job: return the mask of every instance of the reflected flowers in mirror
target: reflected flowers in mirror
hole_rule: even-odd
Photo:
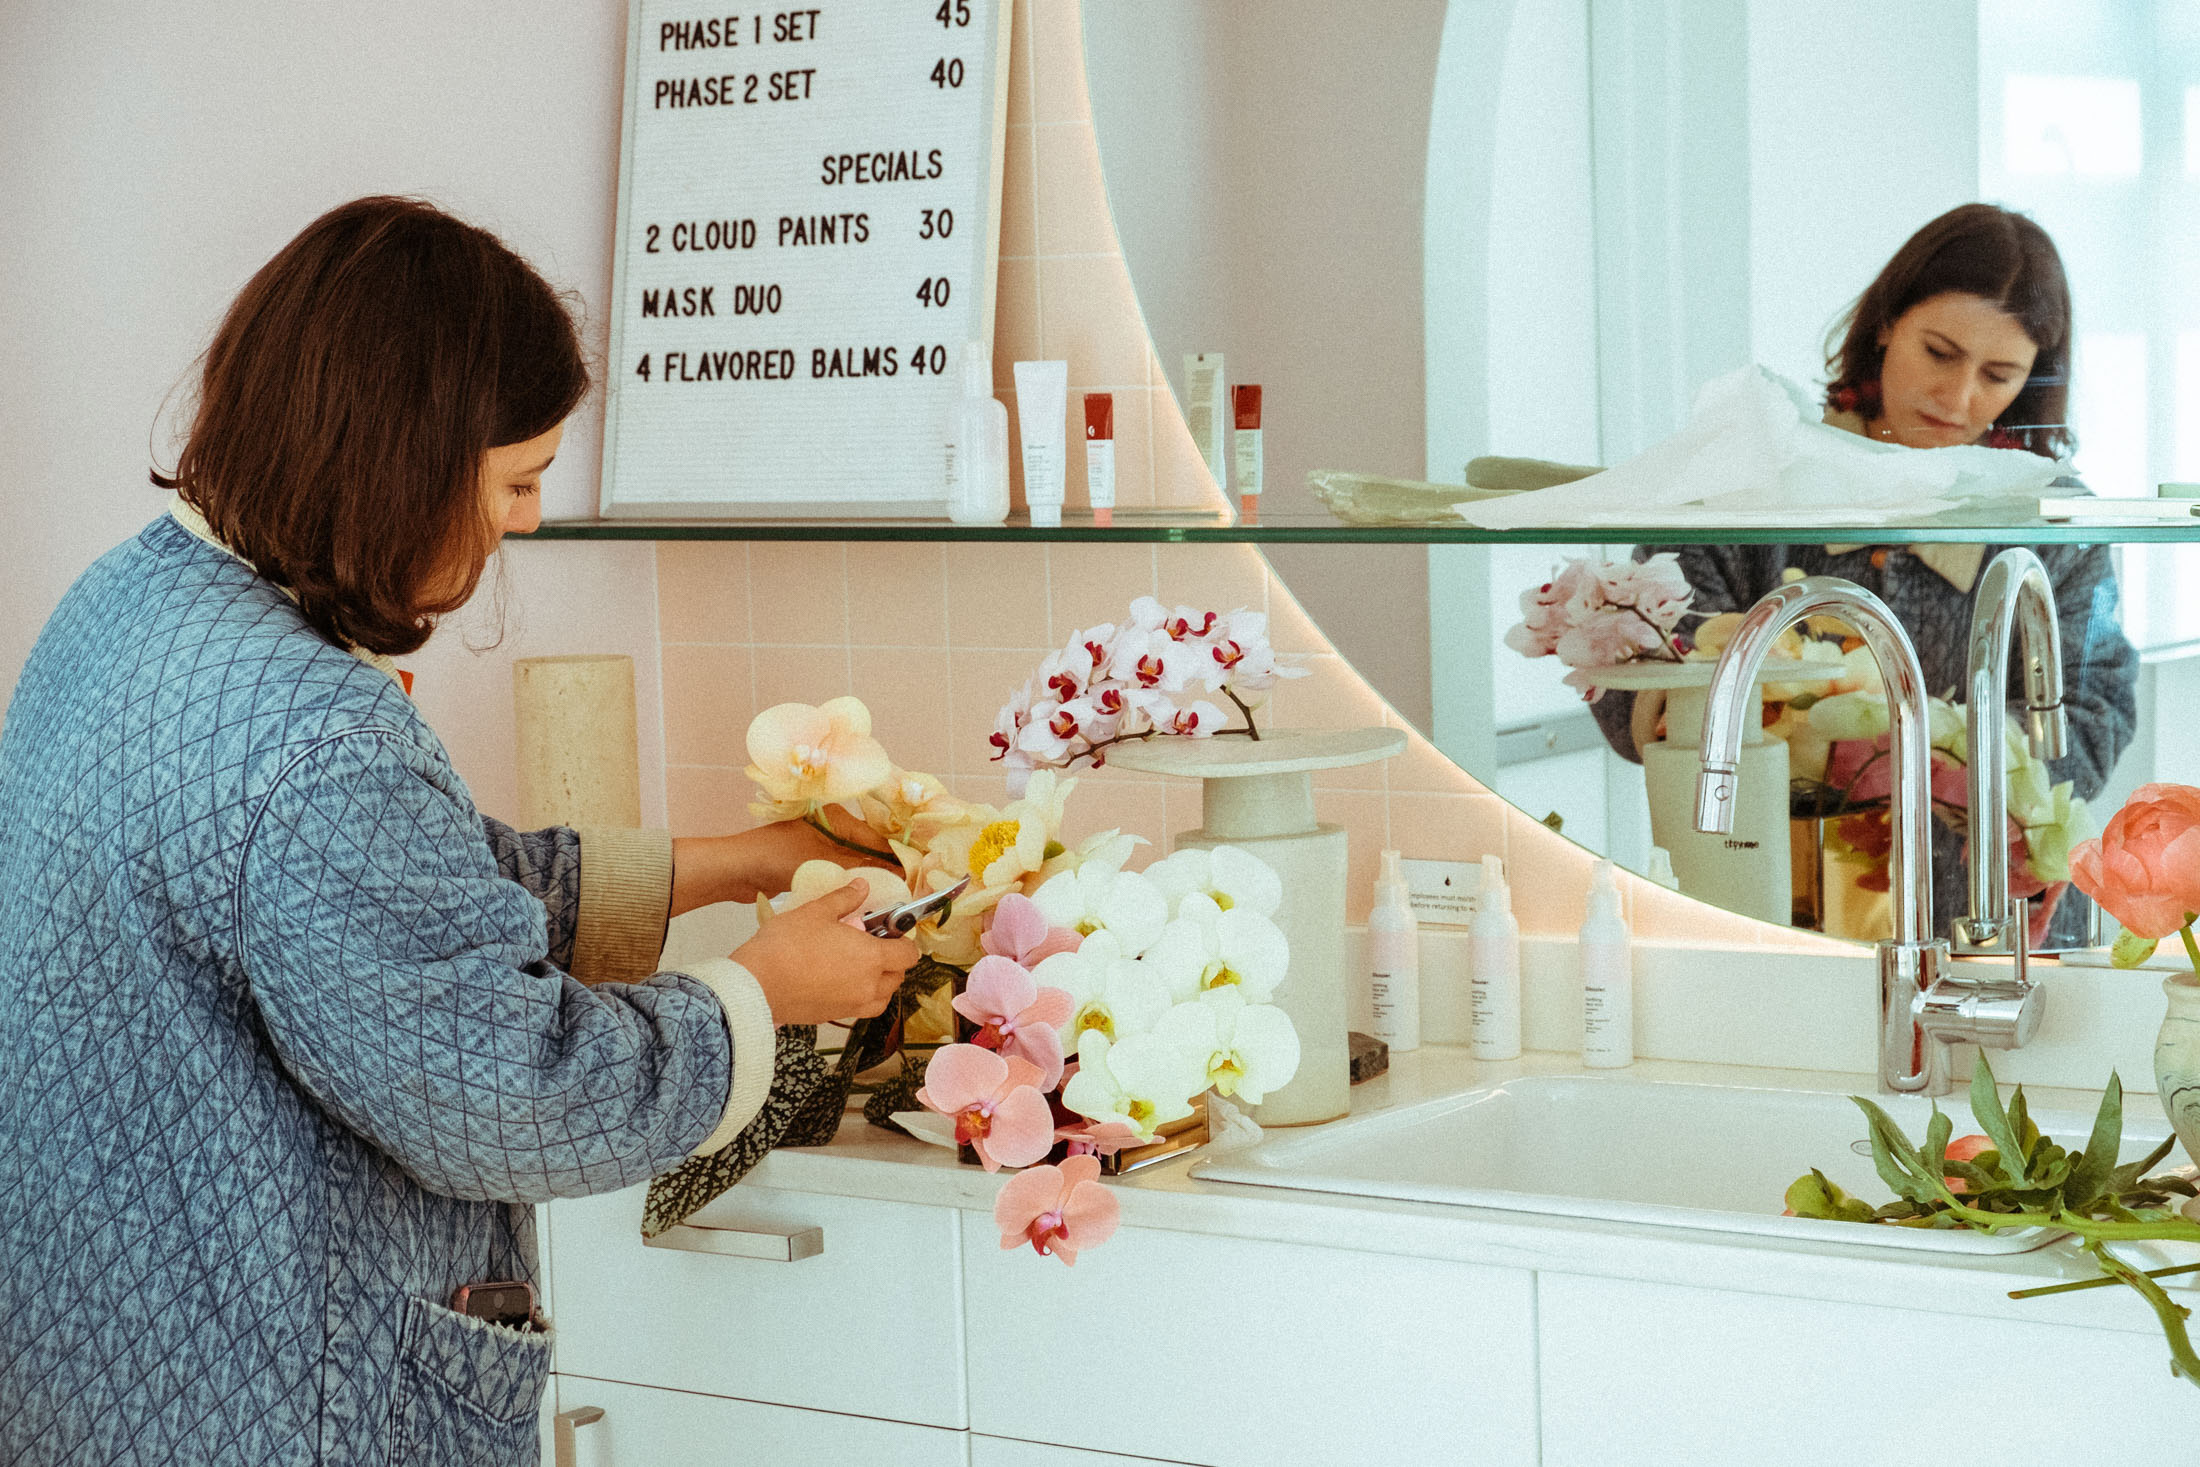
[[[1527,657],[1554,656],[1572,670],[1563,679],[1592,702],[1602,695],[1593,675],[1596,669],[1643,661],[1681,662],[1687,648],[1678,628],[1691,614],[1692,592],[1675,553],[1665,551],[1642,560],[1609,561],[1599,557],[1571,557],[1562,562],[1549,580],[1521,593],[1522,620],[1506,632],[1505,645]]]

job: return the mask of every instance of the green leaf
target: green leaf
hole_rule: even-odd
[[[1852,1100],[1864,1111],[1870,1128],[1875,1168],[1887,1185],[1899,1195],[1923,1203],[1943,1200],[1945,1188],[1939,1177],[1928,1170],[1918,1152],[1881,1108],[1867,1098],[1852,1096]]]
[[[2158,948],[2161,939],[2143,937],[2127,930],[2119,934],[2111,946],[2111,958],[2112,966],[2119,969],[2131,969],[2139,967],[2152,957]]]
[[[1982,1049],[1977,1059],[1970,1091],[1970,1103],[1974,1117],[1984,1134],[1996,1144],[2000,1169],[2011,1184],[2022,1187],[2029,1181],[2025,1166],[2026,1151],[2003,1108],[1986,1054]]]
[[[2065,1205],[2076,1211],[2085,1208],[2105,1191],[2116,1169],[2121,1142],[2122,1118],[2122,1092],[2119,1075],[2112,1070],[2103,1094],[2086,1147],[2077,1159],[2063,1185]]]
[[[1946,1176],[1947,1147],[1952,1136],[1952,1123],[1934,1102],[1932,1108],[1922,1157],[1930,1171],[1937,1176]]]
[[[2113,1193],[2123,1191],[2167,1157],[2177,1142],[2173,1135],[2165,1138],[2142,1159],[2117,1167],[2112,1175],[2109,1191]]]

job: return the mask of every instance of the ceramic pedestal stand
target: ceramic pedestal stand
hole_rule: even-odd
[[[1666,737],[1641,748],[1654,842],[1668,851],[1682,892],[1725,909],[1787,927],[1791,923],[1793,879],[1790,841],[1788,748],[1783,741],[1766,738],[1756,720],[1750,723],[1742,746],[1732,832],[1710,835],[1695,830],[1696,788],[1701,766],[1700,745],[1707,691],[1716,662],[1701,660],[1677,663],[1639,662],[1587,670],[1597,686],[1614,691],[1664,691]],[[1786,659],[1767,659],[1758,683],[1830,680],[1840,672]]]
[[[1296,1076],[1253,1108],[1253,1119],[1262,1126],[1302,1125],[1336,1119],[1349,1112],[1349,1051],[1346,1023],[1347,980],[1345,950],[1347,841],[1344,829],[1315,820],[1312,772],[1364,764],[1394,756],[1406,747],[1403,730],[1370,728],[1353,730],[1282,730],[1264,733],[1258,741],[1238,736],[1160,739],[1110,748],[1108,764],[1122,769],[1198,778],[1203,781],[1203,826],[1174,837],[1175,849],[1230,845],[1244,848],[1277,870],[1284,895],[1275,919],[1289,943],[1289,967],[1272,1000],[1291,1018],[1302,1047]]]

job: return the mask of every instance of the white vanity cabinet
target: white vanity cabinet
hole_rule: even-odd
[[[1529,1272],[1385,1254],[1131,1227],[1066,1268],[1022,1249],[1006,1252],[974,1216],[965,1227],[972,1427],[979,1432],[1145,1457],[1251,1467],[1349,1463],[1532,1464],[1536,1457],[1533,1278]]]
[[[584,1414],[592,1406],[603,1414],[574,1431],[571,1467],[850,1467],[967,1467],[968,1439],[964,1432],[849,1415],[779,1406],[561,1375],[554,1383],[560,1412]]]
[[[1509,1467],[1536,1461],[1534,1290],[1530,1272],[1353,1250],[1129,1226],[1072,1266],[1001,1247],[988,1214],[744,1185],[700,1212],[695,1222],[729,1228],[822,1227],[822,1253],[778,1263],[644,1246],[637,1233],[641,1190],[551,1204],[547,1227],[558,1411],[600,1406],[606,1416],[576,1432],[575,1467],[773,1462],[971,1463],[978,1467],[1096,1467],[1156,1460],[1227,1467],[1432,1460]]]
[[[1768,1463],[1872,1463],[2003,1455],[2025,1461],[2189,1460],[2196,1400],[2193,1385],[2169,1376],[2166,1345],[2136,1296],[2127,1301],[2144,1329],[2101,1329],[2052,1322],[2053,1301],[2030,1301],[2039,1321],[1973,1316],[1545,1272],[1538,1279],[1543,1464],[1554,1467],[1761,1467]]]
[[[547,1262],[557,1336],[554,1367],[561,1377],[585,1377],[959,1431],[967,1425],[958,1213],[950,1208],[790,1191],[745,1182],[704,1208],[691,1222],[727,1232],[820,1229],[823,1247],[814,1257],[776,1261],[645,1246],[638,1232],[645,1188],[552,1203],[547,1210]]]

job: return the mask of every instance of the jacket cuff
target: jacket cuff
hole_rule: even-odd
[[[654,972],[666,939],[672,888],[672,846],[669,831],[577,826],[581,846],[579,899],[571,973],[585,983],[640,981]]]
[[[734,1140],[762,1108],[774,1076],[777,1046],[772,1018],[765,995],[753,976],[741,965],[728,958],[711,958],[685,966],[679,971],[708,987],[721,1003],[730,1040],[728,1102],[717,1126],[692,1155],[713,1154]]]

